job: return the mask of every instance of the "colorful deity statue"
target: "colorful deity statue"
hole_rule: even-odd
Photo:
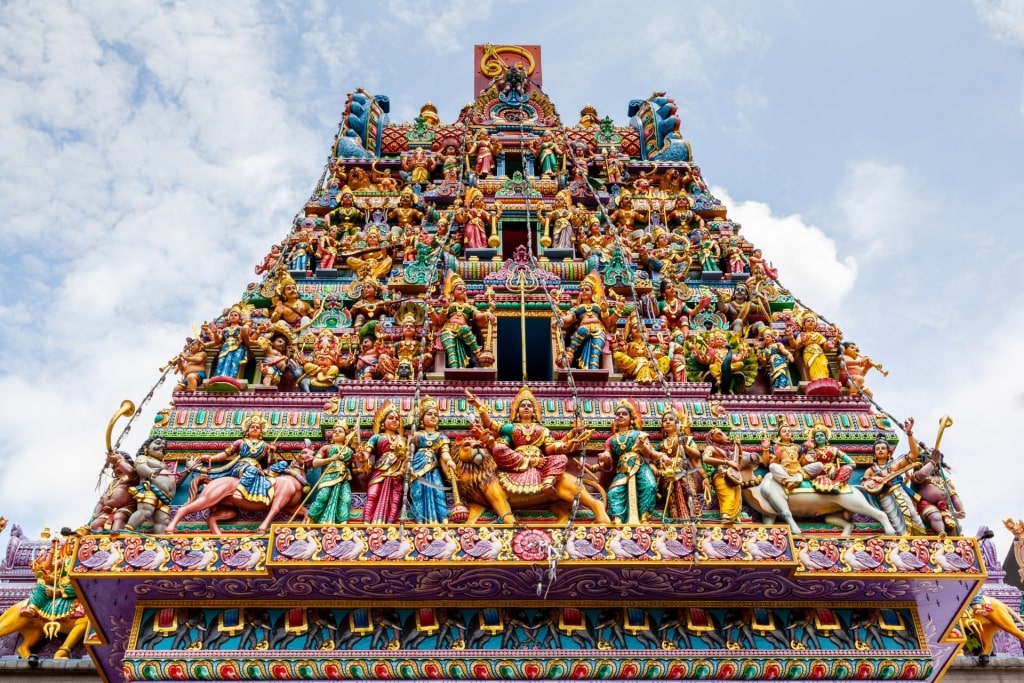
[[[476,188],[467,188],[464,206],[455,212],[455,221],[463,227],[463,237],[465,249],[484,249],[489,247],[488,230],[493,235],[496,229],[496,223],[502,214],[502,207],[499,201],[495,203],[495,211],[487,210],[482,192]]]
[[[400,194],[398,206],[387,212],[387,221],[404,235],[412,231],[414,235],[418,230],[425,217],[424,212],[416,208],[416,197],[411,187],[407,186]]]
[[[702,453],[702,461],[705,467],[705,475],[710,479],[718,500],[720,518],[723,523],[730,524],[739,521],[742,504],[742,490],[759,482],[752,469],[758,462],[757,456],[743,452],[738,438],[731,439],[722,428],[715,427],[709,431],[705,447]]]
[[[401,318],[401,336],[379,359],[378,363],[384,379],[393,380],[408,381],[416,379],[422,369],[428,365],[432,355],[421,337],[420,325],[415,315],[408,313]]]
[[[289,366],[291,359],[290,353],[293,341],[290,327],[282,321],[277,321],[272,327],[269,333],[261,336],[256,342],[264,351],[264,358],[260,361],[261,383],[265,386],[279,386],[284,375]]]
[[[358,283],[359,289],[358,298],[350,307],[354,327],[360,332],[360,338],[372,333],[382,318],[390,314],[394,306],[394,301],[380,298],[383,289],[377,279],[373,277],[365,277]]]
[[[596,272],[591,272],[581,281],[576,303],[562,317],[553,319],[552,326],[570,329],[572,333],[567,349],[570,364],[581,369],[600,369],[605,345],[608,337],[608,331],[616,326],[623,311],[623,305],[621,301],[610,306],[605,299],[603,285]]]
[[[603,229],[600,219],[595,215],[588,220],[585,235],[580,239],[578,247],[580,253],[584,258],[585,268],[589,271],[600,271],[612,258],[612,253],[615,247],[615,239],[609,232]]]
[[[227,463],[222,467],[209,470],[209,477],[214,480],[223,477],[232,477],[238,479],[235,495],[253,502],[270,505],[274,480],[272,476],[285,471],[288,467],[288,462],[283,460],[269,464],[277,449],[274,444],[269,444],[263,439],[266,422],[259,414],[253,414],[246,419],[243,425],[245,437],[235,441],[219,453],[202,457],[208,467],[216,463]]]
[[[444,180],[448,182],[454,182],[458,181],[462,166],[462,159],[459,154],[456,144],[447,144],[441,153],[442,169]]]
[[[611,212],[610,217],[612,224],[618,228],[620,233],[627,236],[635,231],[644,229],[650,222],[650,216],[649,211],[634,209],[632,194],[629,190],[623,190],[616,198],[616,208]]]
[[[124,527],[129,530],[138,530],[143,523],[152,522],[153,534],[163,534],[170,520],[170,506],[177,489],[178,476],[165,465],[166,441],[161,437],[151,437],[140,446],[134,461],[134,468],[138,476],[138,484],[131,492],[136,501],[136,508]]]
[[[912,435],[913,420],[908,420],[909,429],[905,428],[910,448],[910,457],[921,463],[921,467],[908,475],[909,482],[917,500],[918,512],[921,518],[935,534],[940,534],[949,532],[958,533],[959,525],[957,520],[966,517],[965,510],[954,485],[946,475],[942,452],[936,449],[924,451]]]
[[[495,168],[494,155],[501,152],[501,147],[492,141],[486,130],[480,129],[474,137],[467,151],[467,154],[475,157],[474,172],[478,178],[486,178],[494,174]]]
[[[807,310],[799,320],[799,328],[790,332],[790,347],[801,352],[803,362],[807,375],[807,380],[812,381],[829,378],[830,374],[826,351],[834,350],[835,342],[829,339],[819,331],[819,318],[813,313]]]
[[[889,375],[884,368],[869,357],[861,353],[856,343],[851,341],[841,342],[842,351],[841,363],[845,366],[850,395],[855,396],[862,393],[869,398],[873,397],[873,393],[864,383],[866,374],[872,369],[877,369],[884,377]]]
[[[492,311],[478,310],[475,305],[468,301],[465,283],[457,273],[449,273],[439,305],[432,306],[430,312],[431,319],[435,327],[440,329],[439,335],[441,344],[445,352],[447,367],[454,368],[481,367],[490,367],[494,363],[493,348],[493,329],[497,319]]]
[[[366,493],[366,503],[363,513],[363,523],[392,524],[399,521],[408,453],[408,443],[402,432],[402,420],[397,407],[391,401],[384,401],[375,413],[373,423],[373,434],[361,447],[358,457],[362,469],[371,473]]]
[[[278,280],[272,300],[273,306],[270,317],[272,323],[284,320],[294,331],[309,324],[316,315],[316,310],[320,305],[319,297],[315,293],[312,303],[301,298],[296,281],[285,271],[279,270]]]
[[[366,214],[364,210],[355,206],[355,198],[351,189],[346,185],[341,191],[338,197],[339,206],[325,215],[325,225],[329,227],[333,225],[337,226],[335,237],[340,244],[348,244],[361,231],[366,220]]]
[[[175,358],[174,363],[181,379],[175,387],[175,391],[197,391],[206,378],[206,368],[207,356],[204,345],[200,340],[188,339],[185,350]]]
[[[688,236],[691,231],[704,229],[704,220],[692,210],[692,204],[684,193],[675,198],[673,208],[666,216],[667,227],[677,236]],[[676,169],[669,169],[670,172]]]
[[[548,178],[562,171],[563,157],[564,152],[562,148],[554,139],[550,133],[546,133],[538,140],[534,139],[532,149],[535,155],[538,175]]]
[[[502,422],[491,416],[486,404],[467,390],[465,394],[478,413],[481,424],[507,445],[509,449],[492,449],[502,487],[508,494],[525,495],[539,494],[554,487],[556,481],[565,473],[569,461],[565,454],[577,450],[587,442],[591,431],[576,426],[560,440],[555,440],[549,429],[540,422],[541,412],[540,404],[528,386],[523,386],[512,401],[509,422]]]
[[[429,182],[431,178],[431,174],[437,163],[433,153],[421,147],[413,150],[402,159],[402,169],[407,172],[410,183],[424,185]]]
[[[353,444],[358,435],[358,428],[349,429],[345,419],[336,423],[328,436],[330,443],[323,445],[312,459],[307,462],[307,468],[323,468],[316,482],[308,508],[308,517],[317,524],[343,524],[349,521],[352,494],[351,487],[352,474],[350,467],[354,454]]]
[[[429,524],[448,523],[449,512],[444,485],[445,479],[451,479],[455,466],[451,453],[450,439],[439,430],[439,408],[435,399],[425,395],[418,406],[419,423],[412,439],[410,468],[411,480],[409,487],[411,512],[416,522]]]
[[[753,351],[738,335],[717,329],[712,330],[688,337],[686,341],[688,355],[692,369],[687,374],[691,381],[711,381],[717,393],[728,394],[741,393],[744,387],[752,385],[756,379],[757,366]]]
[[[653,514],[657,496],[658,478],[661,467],[669,465],[671,459],[666,454],[656,450],[652,447],[644,430],[638,405],[632,399],[622,399],[616,404],[612,425],[612,436],[606,440],[605,447],[599,459],[602,468],[609,469],[614,468],[615,474],[607,492],[608,498],[608,512],[614,523],[639,524],[648,521]]]
[[[769,384],[773,390],[780,390],[793,389],[795,385],[789,365],[794,359],[792,353],[781,343],[779,332],[771,327],[764,327],[761,331],[761,338],[757,352],[759,361],[769,379]]]
[[[578,214],[574,211],[571,196],[567,190],[561,190],[555,196],[553,206],[549,211],[540,210],[538,217],[545,224],[545,234],[540,243],[546,248],[561,249],[572,249],[574,244],[575,231],[580,226]]]
[[[736,284],[731,293],[727,290],[719,291],[718,309],[726,318],[733,332],[739,333],[746,337],[757,337],[765,326],[766,321],[771,321],[771,314],[768,303],[764,299],[756,290],[752,292],[749,285],[741,282]]]
[[[616,368],[627,378],[639,383],[650,383],[658,381],[662,370],[657,366],[652,347],[659,345],[646,340],[646,330],[635,311],[627,320],[624,332],[624,340],[613,334],[611,342],[613,360]]]
[[[334,388],[340,373],[340,368],[338,364],[339,343],[332,329],[324,328],[318,335],[314,344],[311,357],[303,366],[304,376],[300,383],[304,389],[310,391],[327,391]]]
[[[678,295],[678,286],[672,278],[662,279],[659,285],[659,295],[657,303],[658,315],[669,334],[685,334],[689,328],[689,317],[707,308],[710,303],[710,297],[706,295],[702,297],[700,301],[692,306],[683,301]]]
[[[823,493],[843,493],[848,490],[850,477],[854,469],[854,462],[852,458],[836,447],[831,445],[831,430],[821,422],[816,422],[811,428],[809,436],[811,442],[801,459],[813,487],[817,491]]]
[[[381,228],[376,225],[369,225],[365,231],[365,245],[360,249],[346,257],[346,266],[361,278],[371,277],[379,279],[386,279],[391,273],[393,263],[390,253],[390,245],[386,236],[381,233]]]
[[[802,459],[804,448],[793,441],[793,429],[780,416],[776,436],[773,442],[766,434],[762,440],[762,464],[768,468],[769,474],[777,482],[790,491],[800,486],[808,477],[808,473],[805,469]],[[809,472],[817,472],[820,468],[813,466]]]
[[[226,317],[224,326],[211,326],[212,344],[220,347],[215,364],[214,375],[235,378],[241,377],[248,359],[250,326],[249,320],[243,317],[242,307],[236,305],[231,308]]]
[[[892,457],[893,450],[884,433],[878,433],[873,448],[873,462],[865,471],[860,486],[875,499],[879,507],[887,516],[899,535],[906,534],[908,518],[917,528],[925,526],[917,510],[908,478],[909,474],[922,465],[910,453],[897,458]],[[913,419],[904,422],[904,430],[911,440],[913,431]]]
[[[669,458],[661,467],[661,486],[665,503],[665,516],[677,519],[699,519],[703,498],[710,495],[710,488],[705,495],[705,487],[711,486],[704,475],[701,463],[701,452],[690,433],[690,420],[684,408],[670,406],[662,416],[661,427],[662,440],[657,448]]]

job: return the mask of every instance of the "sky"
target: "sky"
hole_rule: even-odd
[[[696,162],[743,231],[780,270],[780,281],[891,372],[868,377],[876,398],[893,416],[917,418],[917,437],[932,442],[941,414],[953,417],[942,444],[968,512],[965,533],[985,524],[996,530],[1000,556],[1011,541],[1000,520],[1024,517],[1022,449],[1024,317],[1013,307],[1024,257],[1019,228],[1024,211],[1024,0],[812,2],[501,2],[460,0],[434,5],[419,2],[75,3],[0,3],[0,333],[0,512],[34,536],[44,527],[85,523],[98,496],[93,487],[104,460],[104,431],[122,399],[143,400],[193,327],[238,301],[270,245],[279,241],[319,180],[348,93],[359,87],[391,97],[391,121],[409,121],[429,99],[447,123],[471,99],[474,44],[540,44],[543,51],[544,89],[569,125],[587,102],[625,126],[627,102],[664,90],[676,100]],[[170,397],[169,382],[159,389],[121,446],[133,453]]]

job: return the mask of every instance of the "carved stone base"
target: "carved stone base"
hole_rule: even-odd
[[[838,397],[842,395],[842,385],[836,380],[829,378],[824,378],[800,384],[804,394],[810,396],[829,396]]]

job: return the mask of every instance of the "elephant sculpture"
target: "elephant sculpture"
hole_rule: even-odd
[[[460,610],[440,608],[423,608],[414,611],[407,617],[403,630],[401,642],[402,649],[418,649],[425,640],[432,635],[436,635],[436,649],[453,649],[457,644],[465,641],[467,628],[464,616]]]
[[[659,649],[661,645],[661,639],[658,635],[659,627],[652,613],[636,608],[611,608],[600,611],[595,626],[600,641],[598,647],[603,643],[611,647],[623,650],[627,649],[626,633],[637,639],[643,647],[650,649]],[[606,629],[608,633],[607,638],[600,638]]]
[[[698,638],[711,649],[726,649],[726,641],[722,634],[722,629],[711,612],[702,608],[683,608],[673,611],[666,611],[658,628],[664,646],[670,643],[675,644],[680,643],[687,649],[693,649],[692,635]],[[671,637],[674,628],[675,638]]]
[[[305,636],[301,649],[306,650],[325,649],[325,645],[333,645],[337,634],[337,628],[332,610],[313,608],[293,608],[282,612],[275,622],[270,643],[270,650],[286,650],[290,644]]]
[[[790,649],[790,644],[785,631],[777,627],[775,623],[775,615],[769,610],[762,608],[731,609],[726,612],[722,627],[726,636],[726,644],[728,649],[758,649],[755,639],[755,635],[759,635],[766,640],[769,644],[778,649]],[[730,637],[735,628],[736,638]]]
[[[472,620],[466,639],[466,647],[470,649],[481,649],[486,642],[500,633],[501,637],[500,649],[521,648],[527,640],[526,633],[530,628],[531,623],[524,610],[507,608],[503,609],[493,608],[486,608],[480,610]]]
[[[847,631],[840,616],[832,610],[827,608],[808,608],[804,609],[794,608],[789,613],[786,629],[789,633],[791,644],[795,643],[807,648],[812,646],[816,650],[821,650],[821,638],[825,638],[842,648],[851,650],[855,648],[854,640]],[[804,630],[802,636],[796,635],[800,629]]]

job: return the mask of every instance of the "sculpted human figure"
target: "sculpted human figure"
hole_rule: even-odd
[[[849,481],[854,469],[854,461],[846,454],[836,447],[830,444],[831,430],[819,421],[812,426],[809,436],[813,445],[806,450],[801,459],[802,465],[809,466],[816,463],[821,465],[821,472],[810,477],[811,484],[816,491],[823,493],[846,493],[849,489]]]
[[[603,295],[603,286],[596,272],[591,272],[581,281],[576,303],[560,318],[553,319],[552,326],[572,329],[572,334],[568,347],[570,363],[581,369],[597,369],[601,367],[602,354],[608,335],[608,330],[615,327],[623,310],[623,302],[618,302],[610,308]]]
[[[701,497],[705,495],[705,487],[711,486],[704,475],[701,460],[701,453],[690,433],[690,420],[685,410],[670,406],[662,416],[662,439],[659,445],[659,451],[665,454],[668,459],[661,469],[661,485],[665,502],[666,516],[677,519],[698,519],[701,508]],[[710,496],[710,490],[706,495]]]
[[[792,428],[780,418],[776,438],[774,442],[765,435],[762,441],[762,464],[768,467],[770,475],[779,483],[790,491],[800,486],[805,479],[820,475],[824,468],[824,463],[813,462],[803,465],[802,458],[804,450],[801,446],[793,441]]]
[[[308,517],[317,524],[343,524],[348,522],[352,494],[350,465],[354,455],[352,444],[355,437],[357,428],[349,430],[347,423],[343,420],[335,424],[329,436],[330,442],[321,447],[314,458],[307,463],[308,468],[323,468],[317,481],[314,494],[308,508]]]
[[[372,277],[366,277],[359,282],[359,297],[350,308],[353,321],[353,327],[359,331],[361,337],[371,333],[382,318],[390,314],[394,306],[394,301],[380,298],[383,290],[378,280]]]
[[[390,254],[390,245],[385,236],[382,236],[381,227],[377,225],[369,225],[365,231],[365,240],[363,248],[346,257],[346,266],[361,278],[372,277],[378,279],[385,279],[390,275],[393,265],[393,260]],[[415,227],[410,229],[418,230],[418,222]]]
[[[432,355],[420,338],[421,330],[413,314],[408,314],[401,320],[401,338],[392,345],[385,354],[380,357],[378,364],[386,380],[403,380],[407,381],[415,379],[422,368],[429,364]]]
[[[612,425],[612,436],[606,440],[605,447],[598,461],[604,469],[614,468],[615,475],[608,489],[608,512],[614,523],[636,524],[648,521],[654,511],[657,496],[658,476],[661,467],[670,464],[669,455],[653,449],[644,430],[638,406],[632,399],[622,399],[616,405]]]
[[[495,461],[499,469],[499,479],[505,491],[515,494],[534,494],[553,487],[555,481],[565,472],[568,462],[565,454],[578,449],[589,439],[590,431],[575,427],[561,440],[555,440],[547,427],[540,423],[540,404],[527,386],[523,386],[512,401],[509,422],[503,422],[492,417],[486,405],[467,389],[467,397],[478,413],[481,424],[510,448],[493,450]]]
[[[923,521],[938,535],[951,531],[955,534],[958,527],[957,519],[963,519],[966,514],[962,503],[952,482],[945,476],[942,452],[938,450],[922,451],[921,446],[913,437],[911,431],[907,431],[911,458],[923,463],[920,468],[907,476],[918,500],[918,511]],[[912,429],[913,424],[912,420],[908,422]]]
[[[333,225],[337,226],[335,238],[338,243],[347,244],[361,231],[366,219],[366,215],[363,209],[356,207],[354,203],[354,195],[348,186],[344,186],[339,195],[339,206],[328,213],[325,218],[325,225],[329,227]]]
[[[459,275],[451,271],[447,277],[442,298],[439,305],[431,307],[430,315],[435,327],[440,329],[440,340],[446,356],[447,368],[485,367],[493,363],[493,356],[486,352],[471,324],[482,333],[497,320],[492,312],[479,310],[468,301],[465,283]]]
[[[436,160],[432,152],[421,147],[415,149],[408,155],[402,158],[402,169],[407,172],[409,181],[414,184],[427,184],[430,180],[432,171],[436,165]]]
[[[486,130],[480,129],[474,137],[472,143],[467,151],[469,155],[475,155],[474,171],[479,178],[486,178],[494,173],[494,154],[500,151],[500,147],[492,142]]]
[[[718,499],[720,516],[723,523],[730,524],[739,520],[742,506],[742,488],[756,484],[758,480],[753,473],[753,468],[758,459],[756,455],[744,453],[738,439],[731,439],[722,429],[715,427],[708,433],[705,447],[702,453],[702,461],[705,466],[705,473],[710,479]]]
[[[475,188],[469,188],[466,193],[465,205],[457,210],[455,214],[455,221],[463,226],[463,233],[464,245],[466,249],[483,249],[488,248],[488,230],[494,232],[497,219],[502,215],[502,208],[500,202],[495,202],[495,211],[488,211],[482,192]]]
[[[366,503],[363,513],[363,523],[392,524],[399,521],[408,454],[408,443],[402,432],[402,421],[397,407],[391,401],[385,401],[376,411],[373,422],[373,435],[360,447],[358,459],[363,469],[369,469],[370,477],[366,493]]]
[[[886,515],[899,535],[906,534],[907,522],[903,512],[917,526],[923,527],[924,523],[918,514],[915,503],[912,499],[907,477],[910,472],[920,466],[920,462],[908,455],[896,458],[892,458],[892,450],[884,434],[878,433],[873,448],[873,463],[865,471],[860,486],[875,498],[879,507]],[[904,431],[908,434],[908,439],[912,439],[913,419],[909,419],[904,424]]]
[[[818,329],[819,318],[808,310],[800,319],[800,328],[790,333],[790,346],[795,350],[800,350],[809,381],[813,381],[830,377],[829,366],[826,351],[835,349],[835,343],[827,338]]]
[[[545,224],[545,241],[551,236],[550,247],[556,249],[572,249],[574,244],[575,231],[579,224],[578,214],[574,211],[569,190],[561,190],[556,194],[552,208],[547,211],[542,210],[538,213],[538,217]]]
[[[212,344],[221,346],[215,363],[214,376],[224,376],[232,378],[240,378],[247,362],[250,327],[249,319],[244,319],[241,308],[236,305],[231,308],[227,315],[225,324],[220,327],[211,327]]]
[[[207,356],[203,343],[199,340],[189,339],[185,350],[175,358],[175,366],[182,378],[175,387],[175,391],[197,391],[206,378],[206,364]]]
[[[787,348],[780,342],[778,330],[765,326],[761,331],[761,342],[757,352],[758,358],[768,377],[770,385],[774,390],[791,388],[795,386],[788,364],[794,361],[793,356]]]
[[[178,477],[166,468],[164,460],[166,443],[162,437],[152,437],[142,444],[135,458],[135,470],[140,481],[132,493],[137,502],[137,509],[128,520],[124,528],[132,530],[137,529],[147,521],[152,521],[154,534],[163,534],[170,520],[170,505],[176,492]]]
[[[272,324],[282,320],[293,329],[298,329],[311,321],[320,305],[318,296],[314,295],[312,303],[300,297],[298,285],[288,272],[279,271],[279,277],[274,296],[272,300],[273,306],[270,317]]]
[[[411,480],[409,488],[411,509],[414,518],[417,522],[429,524],[448,523],[449,511],[444,487],[445,479],[450,479],[455,467],[451,454],[451,443],[449,437],[438,430],[439,420],[439,410],[436,400],[426,395],[419,403],[419,425],[414,433],[410,466]]]
[[[416,207],[416,197],[411,187],[406,186],[400,194],[398,206],[388,211],[387,220],[389,224],[400,229],[403,236],[411,230],[416,232],[426,215]]]
[[[260,362],[262,381],[263,386],[279,386],[291,359],[289,353],[292,342],[290,328],[283,322],[274,323],[271,334],[261,337],[257,342],[264,350],[264,357]]]
[[[556,143],[550,133],[546,133],[540,138],[539,144],[535,139],[533,149],[536,156],[537,164],[538,174],[546,178],[551,176],[560,172],[561,168],[561,160],[560,156],[563,152],[561,146]]]
[[[856,343],[849,341],[842,343],[842,360],[848,376],[849,395],[854,396],[861,394],[873,398],[873,392],[865,386],[865,376],[872,369],[877,369],[883,376],[887,376],[888,372],[884,368],[869,357],[861,353]]]
[[[202,459],[208,466],[218,463],[227,463],[223,468],[209,470],[210,479],[225,477],[236,477],[239,481],[235,495],[250,501],[269,505],[271,501],[271,492],[274,482],[271,475],[281,473],[289,467],[287,461],[280,461],[270,464],[270,460],[277,450],[275,445],[266,443],[263,438],[266,422],[260,415],[252,414],[243,424],[245,436],[226,447],[222,452],[212,455],[206,455]]]
[[[612,338],[613,360],[616,368],[627,378],[639,383],[650,383],[659,381],[659,372],[653,350],[658,344],[646,341],[644,337],[645,329],[639,320],[638,316],[635,312],[628,318],[625,328],[625,339],[621,339],[615,334]]]
[[[115,477],[109,484],[97,504],[90,527],[91,531],[98,532],[108,526],[113,532],[124,528],[135,507],[133,491],[139,482],[133,459],[126,453],[118,451],[108,451],[107,456],[107,463]]]

